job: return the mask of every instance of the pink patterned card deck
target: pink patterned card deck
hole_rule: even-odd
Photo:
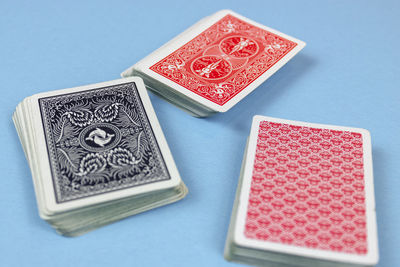
[[[325,260],[340,261],[371,265],[378,259],[371,149],[370,137],[368,131],[360,129],[307,123],[255,116],[250,136],[242,185],[235,234],[239,241],[246,245],[268,250],[298,254],[308,257],[320,257]]]

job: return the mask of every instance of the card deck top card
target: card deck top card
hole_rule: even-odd
[[[204,106],[218,112],[223,112],[229,109],[258,86],[281,67],[305,46],[304,42],[252,21],[229,10],[222,10],[196,24],[190,29],[133,66],[133,69],[157,80],[176,91],[183,94]],[[127,70],[121,75],[126,76],[131,71]]]
[[[43,182],[43,195],[48,214],[59,213],[88,205],[93,205],[138,194],[179,186],[180,177],[168,148],[144,87],[143,81],[139,78],[131,78],[35,95],[30,99],[31,107],[31,114],[39,114],[30,116],[33,122],[37,145],[37,154],[42,156],[38,166]]]
[[[240,246],[326,260],[358,264],[375,265],[378,259],[377,236],[370,137],[368,131],[361,129],[290,121],[260,116],[255,116],[251,130],[245,167],[234,233],[234,242]]]

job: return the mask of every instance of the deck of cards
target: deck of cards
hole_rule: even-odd
[[[61,234],[68,236],[75,236],[126,217],[179,200],[186,195],[187,190],[181,179],[153,109],[141,78],[136,77],[38,94],[27,98],[17,106],[13,119],[31,169],[40,216],[47,221]]]
[[[47,221],[62,235],[76,236],[123,218],[182,199],[188,191],[181,179],[145,88],[195,117],[206,117],[218,112],[226,112],[285,64],[305,46],[304,42],[250,20],[229,10],[222,10],[200,21],[122,73],[123,79],[85,86],[38,94],[27,98],[18,105],[13,117],[16,128],[32,173],[40,216]],[[225,248],[225,259],[255,265],[282,266],[371,266],[378,262],[378,251],[370,136],[367,130],[285,120],[255,115],[245,152]]]
[[[245,153],[225,249],[225,259],[254,265],[287,266],[371,266],[376,264],[378,260],[377,232],[374,196],[371,145],[369,132],[362,129],[299,122],[259,116],[255,116],[253,122]]]
[[[196,117],[206,117],[218,112],[223,112],[227,111],[266,80],[292,58],[305,46],[304,42],[250,20],[229,10],[222,10],[208,17],[204,18],[194,25],[122,73],[122,77],[137,76],[142,77],[148,89],[154,93]]]

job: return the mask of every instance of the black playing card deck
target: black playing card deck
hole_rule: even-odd
[[[22,144],[31,169],[39,208],[40,216],[51,224],[59,233],[72,236],[81,234],[98,227],[140,212],[179,200],[186,195],[187,189],[181,180],[149,99],[142,80],[137,77],[39,94],[27,98],[19,104],[13,117]]]

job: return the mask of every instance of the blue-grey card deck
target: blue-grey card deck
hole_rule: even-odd
[[[136,86],[135,82],[129,82],[95,89],[40,98],[38,98],[50,165],[56,201],[60,203],[142,185],[170,179],[170,176]]]
[[[13,119],[31,170],[40,217],[50,223],[58,233],[68,236],[77,236],[102,226],[148,210],[172,203],[185,197],[188,191],[179,174],[142,79],[138,76],[101,83],[41,93],[25,98],[17,107],[13,115]]]

